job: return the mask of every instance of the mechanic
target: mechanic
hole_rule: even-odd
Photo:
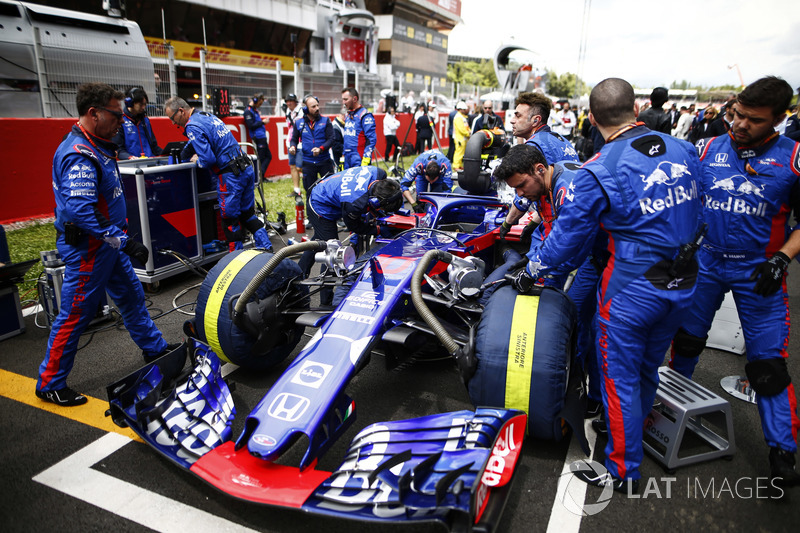
[[[377,218],[394,212],[402,207],[403,198],[398,181],[387,179],[385,170],[372,166],[358,166],[329,176],[316,183],[310,190],[308,198],[308,219],[314,229],[314,239],[325,241],[338,238],[338,230],[337,220],[341,218],[349,231],[359,235],[378,235]],[[305,276],[309,275],[314,262],[314,251],[306,251],[301,258],[299,264]],[[324,290],[320,293],[322,306],[330,304],[333,294],[331,290]]]
[[[426,208],[417,201],[409,188],[411,184],[415,183],[417,196],[423,192],[450,192],[453,188],[451,163],[446,156],[436,149],[432,149],[422,153],[417,157],[405,173],[400,182],[401,189],[404,197],[411,205],[415,212],[424,212]]]
[[[316,96],[308,95],[303,99],[302,111],[304,115],[295,122],[289,149],[290,154],[296,154],[299,140],[303,151],[302,163],[303,175],[303,186],[306,192],[306,198],[308,198],[308,191],[318,178],[334,172],[333,160],[331,158],[330,150],[334,141],[334,133],[332,124],[328,117],[321,116],[319,102]]]
[[[255,180],[252,162],[248,156],[242,153],[232,133],[220,119],[206,112],[194,110],[180,97],[172,97],[165,104],[165,113],[176,126],[183,127],[195,153],[190,160],[198,162],[199,167],[208,169],[217,182],[218,201],[223,222],[223,229],[231,251],[242,248],[245,227],[253,236],[256,246],[271,251],[272,246],[263,224],[255,214],[254,193]]]
[[[87,403],[87,398],[66,385],[66,379],[72,368],[80,336],[95,317],[102,294],[107,293],[116,303],[132,339],[142,351],[146,361],[152,360],[179,346],[168,345],[153,322],[146,307],[144,291],[134,272],[129,256],[145,265],[149,256],[148,248],[125,234],[127,211],[116,159],[116,146],[111,140],[123,121],[121,106],[122,93],[103,83],[88,83],[78,87],[76,103],[80,118],[54,153],[52,176],[56,205],[57,248],[65,265],[60,311],[52,327],[44,360],[41,364],[35,394],[41,399],[62,406],[73,406]]]
[[[347,111],[344,134],[344,147],[345,169],[357,166],[365,166],[370,165],[373,151],[377,141],[374,116],[360,105],[358,90],[349,87],[342,90],[342,99],[343,105]]]
[[[125,107],[122,126],[114,136],[112,140],[118,147],[118,159],[122,160],[133,159],[141,157],[151,157],[161,155],[162,151],[157,142],[149,119],[146,112],[148,97],[145,91],[140,87],[132,87],[124,98]]]
[[[285,114],[288,127],[287,137],[286,141],[287,151],[291,140],[294,134],[294,129],[296,121],[301,117],[302,110],[298,105],[298,100],[296,94],[290,93],[284,99],[283,110]],[[289,153],[288,156],[291,177],[293,186],[293,191],[287,196],[294,197],[301,196],[300,179],[300,171],[298,167],[302,168],[302,150],[299,152],[295,152],[295,154]]]
[[[570,161],[579,162],[579,157],[571,143],[558,133],[552,132],[547,124],[552,106],[550,99],[540,93],[532,92],[524,92],[519,94],[515,101],[515,109],[510,122],[512,126],[512,134],[516,137],[526,139],[525,143],[535,147],[543,154],[547,164],[564,161]],[[513,225],[531,208],[531,203],[522,196],[516,195],[500,231],[501,239],[505,236]],[[526,227],[524,234],[528,236],[540,219],[536,216],[530,221],[531,227]]]
[[[700,158],[702,187],[704,194],[703,220],[708,226],[708,233],[698,253],[700,269],[696,296],[674,340],[670,366],[690,379],[706,342],[708,330],[726,292],[732,291],[743,329],[748,363],[744,366],[750,385],[755,391],[765,439],[770,448],[769,457],[772,477],[780,484],[793,485],[800,483],[800,476],[794,468],[798,427],[797,398],[786,364],[790,324],[785,270],[800,250],[800,232],[791,230],[790,210],[797,216],[800,209],[800,145],[776,132],[774,128],[782,120],[792,97],[791,87],[784,80],[771,76],[757,80],[740,93],[733,108],[733,124],[727,135],[707,139]]]
[[[262,179],[266,176],[266,172],[272,158],[272,155],[268,145],[265,125],[268,123],[269,119],[260,115],[259,109],[264,102],[264,93],[256,93],[251,102],[244,111],[243,117],[251,138],[255,145]]]
[[[698,186],[699,161],[691,144],[648,129],[635,121],[638,109],[631,85],[622,79],[612,78],[600,82],[590,94],[590,119],[606,139],[607,147],[577,171],[572,192],[566,196],[550,235],[528,253],[529,262],[515,277],[514,286],[523,293],[529,291],[538,277],[563,275],[588,256],[602,229],[609,239],[609,258],[599,285],[596,342],[603,375],[602,392],[609,438],[606,448],[606,474],[593,476],[591,467],[575,474],[591,485],[611,486],[618,491],[637,491],[643,452],[642,444],[644,419],[652,407],[658,384],[658,367],[694,295],[697,268],[691,253],[691,244],[697,237],[699,211]],[[542,176],[525,163],[512,167],[511,150],[497,169],[514,187],[535,197],[546,187]]]

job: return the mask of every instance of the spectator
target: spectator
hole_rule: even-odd
[[[95,316],[101,296],[106,292],[114,300],[123,318],[126,328],[148,362],[178,347],[167,343],[151,318],[146,306],[144,292],[128,257],[134,257],[143,267],[149,259],[149,248],[126,235],[127,211],[116,159],[116,145],[110,140],[120,127],[124,116],[121,107],[122,93],[103,83],[88,83],[78,87],[76,102],[79,118],[55,152],[52,171],[56,208],[57,248],[65,265],[60,311],[51,328],[45,357],[39,368],[39,375],[35,391],[36,397],[60,406],[74,406],[86,403],[88,398],[67,386],[66,380],[72,368],[81,336]]]
[[[690,379],[705,345],[708,331],[726,292],[733,292],[745,339],[747,362],[745,372],[756,395],[762,430],[767,444],[773,485],[800,485],[800,475],[795,469],[798,430],[797,397],[786,363],[790,324],[786,278],[788,266],[800,250],[800,233],[790,220],[789,211],[800,212],[800,162],[797,158],[798,144],[776,133],[775,128],[782,120],[792,98],[792,88],[782,79],[770,76],[756,81],[742,91],[733,107],[734,119],[730,134],[716,137],[705,143],[701,154],[700,183],[705,199],[701,218],[709,229],[698,255],[697,295],[684,317],[681,328],[674,337],[670,366]]]
[[[553,131],[560,134],[569,141],[571,141],[573,137],[573,133],[577,120],[574,113],[570,108],[569,102],[563,102],[561,110],[558,111],[555,116],[556,126]]]
[[[650,98],[651,106],[639,113],[638,120],[643,122],[649,129],[666,134],[670,134],[671,130],[671,120],[668,114],[664,112],[663,107],[668,99],[668,89],[661,87],[655,87],[651,93]]]
[[[141,157],[151,157],[161,155],[162,151],[158,145],[146,112],[148,101],[147,93],[140,87],[133,87],[128,92],[124,100],[125,106],[124,114],[122,118],[122,126],[114,136],[113,141],[119,148],[118,158],[122,160],[133,159]]]
[[[456,114],[458,113],[458,109],[454,109],[449,113],[448,118],[447,132],[448,134],[448,147],[447,158],[452,162],[454,158],[455,149],[454,132],[454,122]]]
[[[688,137],[690,126],[693,118],[686,106],[681,106],[680,110],[680,114],[675,131],[672,136],[685,141]]]
[[[711,122],[717,117],[717,110],[711,105],[702,110],[702,118],[692,130],[688,141],[694,144],[701,139],[707,138],[711,136],[709,131]]]
[[[269,119],[266,117],[261,117],[259,109],[264,102],[264,93],[256,93],[247,108],[245,109],[243,118],[252,140],[256,146],[256,150],[261,174],[261,179],[265,177],[267,169],[271,161],[272,157],[271,152],[268,145],[265,126]]]
[[[477,130],[486,129],[490,130],[496,127],[502,127],[502,121],[499,116],[496,115],[493,110],[493,102],[490,100],[485,100],[482,104],[482,113],[478,115],[471,123],[471,134],[474,134]]]
[[[296,94],[290,93],[284,99],[284,105],[283,110],[285,114],[288,127],[286,143],[287,151],[291,140],[294,134],[294,129],[297,119],[300,118],[302,112],[298,104],[298,100]],[[302,167],[302,150],[293,154],[289,153],[288,158],[293,188],[293,192],[288,195],[297,197],[301,195],[300,182],[300,170]],[[297,148],[302,149],[302,145],[298,145]]]
[[[401,149],[399,141],[396,135],[397,131],[401,124],[400,123],[396,116],[394,107],[390,107],[387,114],[384,116],[383,129],[386,144],[384,153],[385,157],[385,161],[393,161],[400,156]]]
[[[417,136],[416,145],[416,153],[420,154],[425,151],[431,149],[432,145],[433,128],[431,118],[427,112],[426,112],[424,104],[420,104],[420,112],[415,124]]]
[[[786,128],[784,134],[787,137],[797,142],[800,142],[800,120],[798,117],[798,113],[800,113],[800,105],[795,105],[793,108],[793,114],[788,117],[786,121]]]
[[[734,119],[734,105],[736,100],[736,96],[731,96],[721,110],[719,116],[709,124],[709,128],[707,129],[708,137],[714,137],[723,135],[729,131]]]
[[[345,117],[345,112],[341,111],[332,121],[334,138],[331,150],[336,171],[344,170],[344,160],[343,156],[344,150],[344,139]]]
[[[415,106],[415,95],[414,91],[409,91],[406,95],[400,99],[401,112],[408,113],[414,112]]]

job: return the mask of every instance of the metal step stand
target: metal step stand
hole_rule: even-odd
[[[687,465],[723,457],[732,457],[735,452],[735,446],[731,408],[729,402],[705,388],[665,366],[659,368],[660,381],[655,405],[645,421],[643,446],[645,450],[669,472]]]

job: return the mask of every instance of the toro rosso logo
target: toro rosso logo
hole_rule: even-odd
[[[318,389],[332,369],[332,365],[306,360],[290,381],[292,383],[316,389]]]
[[[675,184],[679,179],[685,175],[692,175],[688,170],[687,165],[674,163],[667,161],[662,161],[657,167],[649,176],[640,175],[645,184],[644,191],[648,190],[652,186],[657,184],[670,186]]]
[[[252,437],[253,442],[265,447],[274,447],[277,443],[276,439],[268,435],[261,434],[257,434]]]
[[[761,198],[765,198],[762,193],[766,185],[762,183],[760,187],[751,182],[744,175],[736,175],[717,181],[716,177],[712,177],[714,184],[709,190],[721,189],[734,196],[748,195],[752,194]]]

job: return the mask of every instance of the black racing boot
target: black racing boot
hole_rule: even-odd
[[[794,453],[774,447],[770,447],[769,459],[771,470],[771,478],[776,486],[794,486],[800,484],[800,474],[795,469],[796,462]]]
[[[55,391],[35,391],[36,396],[45,401],[53,403],[60,406],[75,406],[84,404],[88,401],[87,397],[75,391],[68,387],[63,388]]]

